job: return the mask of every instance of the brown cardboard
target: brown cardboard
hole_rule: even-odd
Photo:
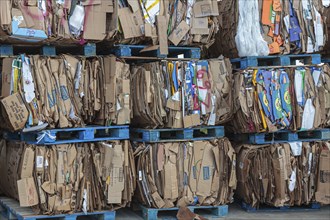
[[[330,150],[328,149],[323,149],[320,154],[319,167],[318,176],[317,187],[316,191],[315,196],[316,201],[322,204],[330,204],[330,154]]]
[[[31,178],[25,178],[17,181],[19,198],[21,208],[22,207],[27,207],[37,205],[39,201],[38,200],[38,195],[35,184],[34,180],[31,176]]]
[[[159,40],[160,52],[161,55],[167,55],[168,53],[168,48],[167,31],[167,25],[166,18],[167,17],[158,15],[157,18],[158,36]]]
[[[34,160],[35,156],[35,151],[31,148],[25,148],[22,160],[22,164],[21,166],[20,177],[21,179],[33,177]]]
[[[118,10],[118,14],[121,26],[124,34],[124,38],[126,39],[143,36],[142,29],[142,28],[144,25],[144,23],[142,17],[141,11],[139,10],[134,13],[127,7],[123,8],[121,8]]]
[[[2,73],[1,71],[2,77],[2,85],[1,96],[2,98],[6,97],[10,95],[11,76],[12,66],[13,58],[7,58],[7,57],[2,60]]]
[[[198,1],[194,4],[193,9],[194,15],[196,18],[203,17],[214,16],[218,16],[219,14],[219,12],[217,2],[216,0],[201,0],[203,1]]]
[[[107,202],[110,203],[116,203],[120,204],[121,202],[122,196],[122,192],[124,189],[124,175],[122,167],[123,165],[124,160],[122,152],[122,148],[121,145],[115,145],[114,149],[114,153],[112,163],[112,167],[113,165],[111,172],[110,182],[108,190]]]
[[[188,32],[190,28],[188,24],[184,21],[180,21],[182,22],[177,26],[175,30],[173,30],[173,31],[168,38],[173,44],[177,46],[183,38]]]
[[[4,115],[6,120],[7,120],[11,130],[18,130],[23,129],[28,118],[28,111],[19,93],[15,93],[15,94],[9,96],[1,100],[2,107],[1,110]]]
[[[184,116],[183,119],[183,123],[185,128],[193,127],[195,126],[199,126],[201,124],[200,119],[200,115],[198,114],[191,114],[193,115]]]
[[[102,40],[105,38],[106,34],[106,13],[102,11],[102,5],[88,5],[90,6],[85,6],[85,11],[87,12],[85,16],[84,27],[84,37],[85,39],[96,40]]]

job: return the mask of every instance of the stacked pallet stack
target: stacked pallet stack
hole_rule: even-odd
[[[45,56],[20,54],[16,56],[2,58],[1,116],[2,122],[1,126],[3,136],[6,140],[1,141],[0,151],[1,159],[0,171],[2,178],[0,185],[1,191],[12,200],[1,196],[0,203],[3,208],[18,218],[22,218],[28,215],[41,218],[40,214],[52,215],[59,218],[65,216],[69,218],[72,215],[60,215],[71,213],[75,216],[91,214],[108,219],[114,219],[116,209],[127,206],[131,203],[135,187],[135,166],[132,148],[129,141],[129,129],[131,105],[130,100],[130,70],[129,65],[113,56],[105,56],[91,57],[64,55],[49,57]],[[20,209],[18,207],[14,199],[19,200]]]
[[[330,148],[329,144],[330,136],[329,121],[330,117],[329,76],[329,65],[320,63],[320,55],[315,54],[311,55],[291,55],[260,57],[250,57],[233,59],[233,64],[242,66],[247,69],[239,70],[234,74],[234,118],[228,125],[228,129],[234,134],[233,139],[241,143],[236,148],[238,156],[237,161],[237,174],[238,184],[236,194],[243,208],[250,211],[272,207],[277,207],[281,210],[298,206],[307,206],[311,208],[319,208],[321,204],[328,204],[329,187],[324,182],[324,175],[327,171]],[[305,64],[297,66],[292,65],[297,59]]]

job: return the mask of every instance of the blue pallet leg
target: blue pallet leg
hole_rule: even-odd
[[[194,49],[192,49],[188,51],[188,52],[184,54],[185,58],[187,58],[200,59],[201,55],[200,53],[200,49],[198,48]]]
[[[161,140],[160,139],[160,133],[158,132],[149,131],[148,133],[146,132],[143,133],[143,138],[144,140],[148,140],[153,142]]]
[[[13,54],[13,46],[11,45],[0,45],[0,54],[1,58],[3,56],[13,56],[14,52]]]
[[[114,212],[104,213],[100,219],[101,220],[115,220],[115,214],[117,214],[113,211]]]
[[[90,140],[94,139],[94,130],[92,127],[91,129],[87,129],[83,131],[79,132],[79,139],[84,140]]]
[[[84,55],[87,56],[96,56],[96,44],[94,43],[89,43],[85,45],[84,46]]]
[[[143,218],[146,220],[157,220],[158,210],[154,209],[150,209],[144,208],[142,210],[143,214]]]
[[[316,54],[312,55],[312,64],[319,64],[323,61],[321,61],[321,56],[319,54]]]
[[[41,50],[41,54],[45,56],[56,56],[56,50],[55,46],[46,45],[42,47]]]
[[[133,52],[130,50],[132,49],[127,46],[123,45],[119,45],[115,50],[115,54],[120,57],[121,56],[132,56],[131,52]]]
[[[280,66],[287,66],[291,65],[291,61],[289,56],[281,56],[279,57],[280,59]]]
[[[298,134],[296,133],[288,133],[287,140],[291,142],[292,141],[297,141],[298,139]]]
[[[225,133],[224,135],[224,129],[215,129],[215,137],[224,137]]]
[[[311,206],[312,209],[320,209],[321,207],[320,203],[312,203]]]
[[[224,217],[228,215],[228,205],[222,205],[224,206],[219,206],[214,209],[212,209],[212,214],[220,217]]]

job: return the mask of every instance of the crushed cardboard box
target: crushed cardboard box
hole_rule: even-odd
[[[235,193],[241,200],[253,207],[257,208],[264,204],[277,207],[307,205],[316,202],[324,204],[329,204],[329,195],[330,189],[328,180],[329,170],[329,156],[330,142],[292,142],[290,143],[268,145],[245,145],[234,147],[237,151],[237,189]]]
[[[0,144],[0,173],[2,178],[0,180],[0,189],[7,196],[16,199],[20,202],[20,206],[33,208],[37,214],[53,214],[79,212],[91,212],[101,210],[113,210],[130,204],[135,188],[135,167],[132,148],[129,141],[118,141],[75,144],[66,144],[50,146],[37,146],[21,143],[7,142],[1,139]]]
[[[133,126],[144,127],[167,127],[174,128],[191,127],[201,125],[217,125],[225,122],[231,119],[233,107],[232,96],[233,82],[231,65],[229,59],[214,59],[212,60],[207,60],[183,62],[161,62],[147,63],[131,67],[132,76],[131,80],[133,111],[134,122],[132,121]]]
[[[328,64],[319,66],[280,68],[250,69],[236,72],[234,75],[234,120],[231,121],[229,129],[234,132],[239,133],[245,133],[262,132],[266,131],[273,132],[280,129],[303,130],[309,130],[326,127],[330,127],[330,89],[329,85],[330,75],[330,68]]]
[[[37,55],[31,56],[22,55],[12,58],[4,58],[2,64],[2,87],[1,92],[2,116],[6,122],[0,126],[13,130],[19,130],[27,126],[31,127],[47,123],[52,128],[56,127],[61,128],[82,126],[88,124],[100,125],[121,124],[129,124],[131,116],[130,89],[130,72],[129,65],[111,56],[89,58],[83,57],[75,57],[68,55],[63,55],[56,57],[42,57]]]
[[[134,155],[136,159],[137,177],[137,190],[135,196],[143,204],[149,207],[158,208],[183,207],[190,205],[214,205],[214,206],[231,203],[233,200],[233,192],[236,187],[236,153],[227,138],[208,141],[176,142],[149,144],[136,144]]]

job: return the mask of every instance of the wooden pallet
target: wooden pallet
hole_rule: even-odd
[[[94,43],[87,43],[89,44],[81,45],[78,44],[64,45],[18,45],[0,44],[0,57],[6,57],[15,55],[22,54],[22,53],[31,55],[36,54],[42,55],[45,56],[54,56],[67,53],[68,54],[78,55],[82,55],[88,57],[92,56],[96,56],[96,44]]]
[[[196,211],[202,211],[209,212],[211,213],[206,216],[203,215],[203,217],[208,217],[215,218],[224,217],[228,215],[228,205],[224,205],[220,206],[187,206],[187,207],[191,212],[196,213]],[[180,209],[176,207],[172,208],[159,208],[161,209],[153,208],[149,208],[142,205],[139,205],[142,211],[143,218],[146,220],[154,220],[159,219],[159,214],[161,213],[165,213],[169,211],[177,211]]]
[[[258,209],[251,206],[251,205],[244,202],[240,202],[240,205],[242,209],[248,212],[288,212],[307,211],[316,211],[320,209],[321,205],[318,203],[311,203],[310,205],[296,206],[289,206],[275,207],[262,204]]]
[[[207,140],[224,137],[224,126],[203,126],[201,127],[192,128],[172,129],[131,129],[130,137],[132,141],[153,143],[154,142],[160,142],[183,141],[188,141]]]
[[[321,55],[319,54],[301,54],[297,55],[289,55],[267,56],[251,56],[247,57],[237,58],[231,60],[232,64],[235,69],[245,69],[249,67],[259,67],[280,66],[285,66],[296,65],[296,61],[301,61],[306,65],[314,65],[321,64]]]
[[[105,141],[114,140],[129,140],[129,126],[92,126],[81,128],[52,129],[39,131],[25,132],[4,132],[4,138],[8,140],[18,141],[22,141],[31,144],[47,145],[60,144],[91,142]]]
[[[168,55],[164,55],[160,53],[160,49],[157,47],[152,47],[148,49],[148,46],[144,45],[125,45],[119,44],[121,45],[116,45],[111,49],[111,53],[115,54],[117,56],[122,57],[143,56],[148,57],[167,58],[165,57],[172,58],[177,58],[179,54],[180,55],[183,54],[184,58],[199,59],[200,59],[201,55],[200,48],[194,47],[183,47],[169,46],[168,49],[169,52]]]
[[[37,215],[33,212],[31,208],[27,207],[20,207],[19,203],[13,199],[8,198],[4,197],[0,197],[0,199],[1,215],[7,219],[14,220],[14,219],[21,220],[35,220],[39,219],[46,220],[44,219],[61,220],[75,220],[81,217],[87,217],[92,219],[105,220],[115,220],[115,216],[116,212],[114,211],[101,211],[90,213],[78,213],[70,214],[48,215]]]

